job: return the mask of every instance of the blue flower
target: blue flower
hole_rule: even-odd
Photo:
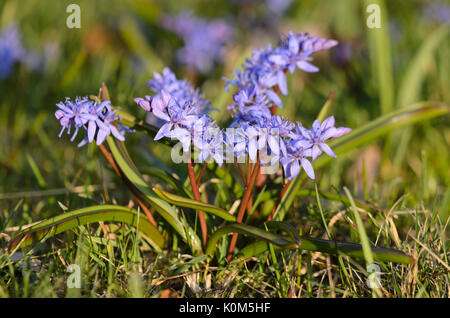
[[[291,123],[289,119],[285,119],[281,116],[273,116],[269,119],[262,123],[262,126],[268,129],[268,135],[267,140],[270,152],[276,156],[281,156],[287,154],[287,144],[291,139],[293,135],[293,131],[295,127],[295,124]]]
[[[54,58],[55,54],[55,46],[52,47],[51,44],[47,44],[44,48],[45,54],[35,52],[25,49],[21,40],[20,33],[18,26],[14,24],[11,24],[0,33],[0,78],[6,78],[11,72],[15,63],[22,63],[32,70],[38,71],[39,70],[43,71],[46,66],[47,66],[50,59]]]
[[[152,100],[150,96],[145,96],[145,98],[139,98],[139,97],[134,99],[135,102],[142,108],[148,112],[152,111],[151,110],[151,102]]]
[[[298,147],[291,143],[287,148],[287,154],[279,159],[283,169],[286,177],[290,180],[297,176],[300,172],[302,167],[306,173],[311,179],[315,179],[315,174],[311,162],[306,158],[312,156],[312,149],[306,149],[302,147]]]
[[[75,125],[75,130],[71,138],[73,142],[81,127],[86,131],[87,136],[79,143],[79,147],[92,142],[96,139],[96,144],[99,145],[111,134],[119,140],[124,141],[123,131],[120,131],[115,127],[115,121],[120,118],[116,116],[116,112],[111,108],[110,101],[105,101],[98,103],[90,100],[86,97],[82,98],[78,97],[73,101],[66,97],[66,101],[57,104],[58,109],[55,113],[55,117],[59,120],[62,127],[59,136],[60,138],[65,129],[70,134],[71,127]]]
[[[314,120],[311,131],[306,129],[300,125],[297,129],[299,139],[294,142],[297,147],[312,148],[312,159],[314,160],[324,151],[328,155],[332,157],[336,157],[335,153],[332,150],[325,142],[326,140],[339,137],[350,132],[351,130],[350,128],[340,127],[338,128],[334,127],[335,123],[334,115],[324,120],[321,125],[318,120]]]
[[[170,95],[163,90],[160,94],[155,96],[152,101],[152,111],[155,116],[167,122],[160,128],[154,140],[158,140],[164,137],[171,137],[171,129],[177,127],[191,129],[193,125],[201,116],[194,113],[188,102],[182,106]]]

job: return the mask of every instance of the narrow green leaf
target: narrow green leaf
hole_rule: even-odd
[[[332,140],[329,144],[330,146],[337,155],[341,154],[358,147],[359,146],[368,144],[376,138],[393,130],[394,129],[409,125],[435,117],[450,113],[450,107],[439,102],[421,102],[398,110],[378,118],[368,123],[361,127],[354,130],[350,133],[339,138]],[[319,168],[323,166],[334,158],[327,156],[320,156],[313,164],[315,168]]]
[[[299,190],[302,183],[304,179],[304,174],[302,174],[294,178],[293,180],[286,191],[285,194],[276,209],[273,219],[276,220],[283,220],[285,216],[293,202],[297,193]]]
[[[236,222],[236,218],[225,210],[210,204],[205,203],[201,202],[188,198],[173,194],[157,188],[153,188],[153,191],[162,199],[174,205],[203,211],[217,216],[227,221]]]
[[[44,220],[19,232],[11,241],[8,246],[8,250],[12,250],[18,247],[23,247],[28,246],[50,237],[79,226],[102,221],[119,222],[128,224],[135,227],[147,237],[154,248],[160,251],[166,244],[165,240],[159,231],[144,217],[139,218],[138,224],[138,212],[132,209],[126,207],[110,205],[99,205],[68,212],[49,219]]]
[[[350,204],[350,201],[345,197],[339,194],[323,191],[318,191],[318,193],[319,197],[332,201],[341,202],[345,204]],[[365,202],[360,200],[354,199],[354,201],[357,207],[373,212],[381,212],[386,213],[388,212],[378,207]],[[315,191],[310,189],[299,189],[296,194],[299,196],[302,196],[311,197],[315,195]]]
[[[336,255],[342,254],[353,258],[360,259],[364,257],[361,245],[353,243],[341,242],[311,238],[302,236],[300,244],[296,247],[286,245],[287,248],[293,249],[298,248],[299,250],[316,251]],[[373,256],[376,261],[385,262],[390,262],[404,264],[414,264],[414,258],[400,251],[387,248],[375,247],[371,247],[371,251]],[[248,245],[240,250],[239,256],[246,257],[250,257],[255,256],[267,251],[267,243],[262,241],[258,241]]]
[[[141,173],[145,175],[149,175],[154,176],[164,181],[168,184],[170,185],[181,194],[188,196],[189,196],[192,200],[193,196],[187,189],[180,180],[178,180],[162,169],[157,167],[148,167],[150,168],[141,169]]]
[[[219,229],[214,233],[211,236],[207,244],[206,251],[207,255],[213,256],[217,245],[218,240],[223,236],[232,233],[237,233],[245,235],[249,235],[261,240],[265,241],[280,247],[286,248],[288,247],[295,248],[298,246],[298,242],[294,242],[287,239],[279,235],[248,225],[235,223],[235,224],[226,225]]]
[[[208,256],[209,255],[201,255],[196,257],[195,257],[190,260],[176,269],[173,273],[173,275],[179,275],[186,272],[192,267],[203,261],[207,260]]]

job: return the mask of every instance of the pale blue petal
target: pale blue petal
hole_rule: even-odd
[[[307,159],[303,158],[301,160],[301,164],[306,173],[310,178],[314,180],[315,178],[315,174],[313,168],[311,164]]]
[[[337,157],[336,155],[328,145],[324,143],[320,143],[320,148],[328,155],[332,157]]]
[[[297,67],[306,72],[311,72],[311,73],[320,71],[319,70],[319,68],[305,61],[299,61],[295,64],[297,64]]]

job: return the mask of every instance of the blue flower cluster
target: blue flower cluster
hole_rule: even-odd
[[[288,180],[294,178],[303,168],[309,177],[314,179],[315,175],[311,163],[323,152],[331,156],[336,156],[325,141],[347,134],[351,129],[342,127],[336,128],[334,117],[329,117],[321,123],[316,120],[311,129],[304,128],[300,122],[292,122],[280,116],[271,115],[270,106],[274,104],[281,106],[281,101],[275,90],[276,85],[283,94],[287,94],[286,71],[294,72],[297,68],[309,72],[316,72],[318,69],[310,63],[312,53],[330,48],[336,45],[337,41],[318,38],[304,33],[289,33],[281,42],[277,48],[268,47],[254,52],[251,59],[247,59],[243,70],[236,71],[234,80],[227,80],[226,86],[235,85],[238,89],[233,96],[234,104],[229,107],[233,112],[233,123],[226,129],[220,129],[207,113],[210,104],[188,82],[177,80],[174,74],[167,68],[161,74],[155,73],[153,79],[147,83],[156,94],[154,97],[136,98],[135,102],[164,122],[156,135],[155,141],[165,137],[175,139],[181,142],[184,152],[190,152],[192,143],[200,151],[196,160],[203,162],[212,159],[220,165],[231,158],[232,161],[248,158],[256,162],[259,152],[262,165],[280,163]]]
[[[186,45],[177,52],[177,59],[182,63],[193,67],[203,73],[209,72],[212,68],[215,62],[221,62],[223,59],[225,45],[230,41],[233,36],[233,29],[225,21],[218,19],[207,21],[197,18],[190,12],[182,12],[175,16],[166,16],[163,21],[164,27],[172,31],[182,38]]]
[[[0,78],[6,78],[10,74],[15,63],[23,61],[26,55],[26,52],[21,43],[17,26],[12,25],[3,30],[0,34]]]
[[[225,162],[244,162],[249,159],[254,162],[259,159],[262,166],[281,164],[285,175],[289,180],[298,175],[302,168],[311,179],[315,178],[312,162],[323,153],[333,157],[337,157],[327,143],[331,139],[339,137],[351,131],[348,127],[336,127],[333,115],[320,123],[317,119],[308,130],[299,122],[294,122],[271,113],[270,108],[273,104],[281,106],[281,102],[275,87],[283,94],[287,94],[286,71],[293,72],[297,69],[315,73],[318,69],[310,63],[312,53],[330,48],[336,45],[337,41],[318,38],[304,33],[289,32],[283,39],[278,47],[268,47],[253,52],[252,58],[246,60],[243,71],[236,71],[234,80],[227,80],[226,86],[235,85],[238,89],[233,95],[234,104],[230,106],[234,120],[228,128],[222,130],[208,114],[210,103],[189,82],[177,79],[174,73],[166,67],[161,74],[155,72],[152,79],[146,84],[156,93],[152,96],[139,97],[134,99],[139,106],[159,119],[162,123],[154,139],[169,138],[179,140],[185,153],[190,153],[192,145],[196,162],[214,161],[220,166]],[[95,140],[98,146],[111,134],[119,140],[124,140],[124,129],[116,123],[118,118],[109,101],[98,103],[86,98],[76,98],[74,102],[68,99],[63,103],[56,104],[59,108],[55,114],[62,127],[60,135],[66,130],[70,135],[71,125],[76,126],[71,140],[74,140],[81,127],[88,133],[79,146]]]
[[[77,145],[80,147],[95,140],[97,145],[102,144],[108,135],[112,135],[119,140],[124,141],[124,129],[119,124],[116,128],[116,122],[119,118],[116,113],[112,108],[109,101],[105,101],[100,103],[91,100],[86,97],[83,98],[77,97],[74,102],[67,97],[65,102],[61,102],[57,104],[58,109],[55,113],[55,117],[59,120],[62,127],[59,136],[60,137],[66,129],[68,134],[70,134],[72,125],[75,129],[70,141],[74,141],[80,129],[83,129],[87,134],[83,140]]]
[[[198,90],[194,89],[190,83],[184,80],[178,80],[174,74],[166,67],[161,74],[157,73],[153,73],[153,80],[148,81],[148,86],[157,94],[152,97],[146,95],[145,98],[135,98],[135,102],[145,110],[152,113],[156,117],[164,122],[154,139],[158,140],[164,137],[177,139],[182,143],[184,152],[189,152],[194,135],[202,134],[204,130],[215,127],[215,122],[207,114],[210,103],[200,94]]]
[[[257,50],[253,51],[252,58],[247,58],[242,70],[235,71],[235,78],[230,80],[226,79],[226,88],[228,89],[231,84],[238,88],[238,92],[234,94],[234,98],[235,104],[229,107],[234,113],[235,117],[247,118],[248,113],[251,113],[251,117],[260,118],[267,118],[270,114],[269,107],[274,104],[282,108],[282,102],[275,90],[276,87],[283,95],[287,95],[286,71],[292,73],[298,68],[306,72],[316,72],[320,70],[309,62],[313,59],[310,55],[321,50],[325,50],[337,45],[337,41],[320,38],[304,33],[297,33],[289,32],[282,40],[279,46],[274,48],[270,46]]]
[[[279,116],[273,116],[269,108],[274,105],[281,107],[282,103],[277,91],[287,96],[286,72],[293,73],[297,68],[307,72],[317,72],[318,68],[310,63],[312,59],[311,54],[337,45],[337,41],[320,38],[304,33],[297,33],[289,32],[281,41],[278,47],[269,46],[253,52],[252,57],[247,59],[243,66],[243,70],[236,70],[234,79],[227,81],[226,88],[234,84],[238,89],[233,96],[234,104],[228,107],[232,110],[234,120],[231,127],[240,127],[244,131],[238,149],[244,154],[248,154],[251,160],[255,157],[257,151],[266,151],[272,155],[271,164],[277,161],[282,164],[286,178],[291,179],[298,175],[302,167],[310,178],[314,179],[315,175],[311,163],[323,152],[335,158],[335,155],[325,141],[350,132],[349,128],[342,127],[338,128],[334,127],[334,117],[327,118],[321,125],[316,119],[311,130],[304,128],[300,122],[293,123]],[[261,158],[263,165],[267,163]]]

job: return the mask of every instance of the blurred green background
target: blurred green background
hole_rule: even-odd
[[[24,47],[40,56],[48,57],[44,66],[34,70],[23,63],[17,63],[8,77],[0,79],[0,205],[1,225],[22,224],[60,213],[59,201],[71,208],[79,208],[103,201],[101,186],[104,181],[115,194],[115,200],[127,202],[129,196],[114,180],[95,146],[91,145],[79,149],[65,136],[58,138],[60,127],[54,116],[55,104],[67,97],[84,96],[97,93],[102,81],[107,84],[114,104],[143,118],[145,113],[132,101],[136,97],[152,94],[146,84],[154,72],[161,72],[164,66],[170,67],[178,76],[192,81],[217,110],[210,115],[224,125],[229,115],[225,107],[231,103],[231,93],[225,93],[223,77],[230,77],[253,49],[278,41],[280,34],[289,30],[300,31],[338,40],[341,45],[329,51],[316,54],[314,64],[321,68],[319,73],[296,72],[288,77],[289,95],[283,98],[284,106],[280,113],[309,127],[332,89],[335,93],[333,112],[339,125],[355,128],[383,114],[419,101],[434,100],[450,104],[450,58],[449,23],[433,15],[428,7],[437,1],[368,1],[350,0],[292,1],[283,13],[275,13],[269,10],[265,1],[248,1],[108,0],[90,1],[60,0],[0,0],[0,31],[13,23],[18,26]],[[396,131],[388,137],[340,157],[318,174],[319,188],[326,189],[347,185],[354,191],[354,195],[387,208],[405,193],[409,196],[401,203],[408,207],[418,207],[423,201],[428,208],[437,208],[446,215],[450,203],[449,180],[449,157],[450,129],[448,116]],[[161,25],[162,17],[187,10],[204,19],[223,19],[234,28],[234,38],[225,46],[226,54],[223,63],[217,62],[211,72],[201,73],[177,61],[175,51],[183,46],[183,39]],[[126,142],[139,165],[168,165],[171,169],[184,171],[170,163],[167,148],[156,146],[148,136],[129,134]],[[366,6],[375,2],[382,7],[382,29],[368,29]],[[69,29],[66,25],[67,5],[77,3],[81,9],[81,29]],[[68,193],[65,189],[78,187],[76,193]],[[13,212],[19,203],[21,213]]]

